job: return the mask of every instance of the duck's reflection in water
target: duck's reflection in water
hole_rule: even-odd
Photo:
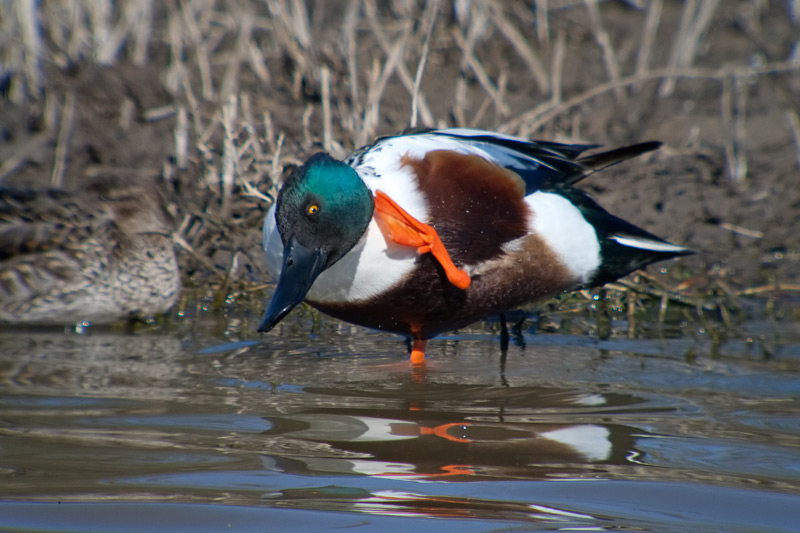
[[[425,401],[413,401],[408,409],[322,408],[267,418],[272,428],[265,434],[309,442],[324,443],[341,453],[309,457],[271,456],[272,468],[303,474],[346,473],[410,480],[441,480],[464,481],[495,479],[542,479],[571,477],[598,471],[604,465],[630,464],[629,457],[636,455],[635,439],[647,432],[635,427],[598,422],[602,417],[587,413],[619,408],[619,403],[640,404],[641,399],[616,395],[556,393],[552,390],[526,390],[510,394],[508,405],[498,406],[489,401],[480,407],[447,411],[439,408],[425,408]],[[525,397],[530,402],[538,397],[539,404],[529,403],[526,409],[519,408]],[[464,388],[472,394],[477,392],[473,386]]]

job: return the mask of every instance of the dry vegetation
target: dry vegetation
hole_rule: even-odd
[[[303,0],[221,1],[0,0],[0,92],[0,180],[7,183],[69,186],[98,169],[129,168],[162,176],[175,193],[179,245],[187,276],[225,296],[231,287],[263,282],[258,227],[284,169],[320,149],[341,156],[376,137],[412,127],[464,126],[491,129],[525,137],[616,145],[656,138],[666,143],[658,153],[594,177],[585,186],[609,209],[656,233],[706,252],[622,284],[616,305],[628,313],[645,296],[655,296],[662,317],[668,301],[721,313],[740,308],[742,295],[792,296],[800,281],[800,1],[732,0],[524,1]]]

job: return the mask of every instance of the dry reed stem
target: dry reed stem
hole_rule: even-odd
[[[264,156],[261,150],[261,144],[256,131],[254,116],[252,110],[251,97],[249,93],[243,92],[240,95],[241,123],[241,127],[248,135],[247,143],[252,147],[253,154],[256,159],[260,159]]]
[[[124,8],[125,12],[124,18],[127,23],[127,40],[132,43],[130,56],[133,64],[139,66],[145,65],[148,60],[148,52],[153,24],[153,10],[154,12],[153,0],[138,0],[140,1],[127,3]]]
[[[645,22],[642,31],[642,38],[637,57],[635,70],[637,77],[646,78],[662,12],[663,4],[663,0],[651,0],[648,7]],[[641,88],[641,84],[636,88]]]
[[[84,9],[88,12],[92,39],[88,42],[92,48],[92,56],[97,58],[100,64],[112,64],[103,62],[107,60],[113,62],[114,58],[105,47],[109,45],[109,34],[111,33],[109,28],[110,20],[113,8],[110,4],[109,0],[99,0],[89,3],[84,3]]]
[[[221,215],[222,219],[228,219],[231,212],[232,196],[237,163],[239,158],[235,144],[235,124],[237,123],[238,109],[238,100],[235,94],[231,94],[222,108],[222,122],[224,133],[223,141],[222,168],[222,180]]]
[[[270,73],[261,51],[256,44],[251,41],[247,45],[248,61],[251,68],[263,85],[269,86],[271,80]]]
[[[366,144],[367,139],[374,137],[379,121],[379,116],[380,102],[382,98],[388,82],[391,76],[398,68],[407,41],[410,35],[411,28],[410,24],[405,24],[400,36],[392,47],[386,61],[380,69],[378,78],[370,84],[370,88],[367,94],[367,105],[366,105],[360,138],[361,144]]]
[[[690,66],[694,61],[700,42],[713,19],[713,15],[720,0],[685,0],[680,26],[673,43],[672,53],[668,62],[668,68],[676,70]],[[663,97],[671,95],[674,89],[676,76],[669,76],[663,81],[658,93]]]
[[[44,86],[44,75],[41,68],[40,60],[43,56],[44,49],[37,11],[37,2],[33,0],[21,0],[14,3],[16,15],[20,29],[21,36],[24,44],[23,49],[25,81],[28,87],[26,93],[35,99],[39,98]],[[21,93],[17,97],[20,102],[25,95]]]
[[[127,7],[132,10],[134,5],[139,7],[132,16],[131,30],[134,44],[131,56],[133,64],[140,66],[147,64],[149,52],[149,44],[152,38],[153,18],[154,7],[153,6],[153,0],[140,0],[137,2],[131,2]]]
[[[548,4],[548,0],[540,0],[535,3],[535,17],[537,38],[539,42],[546,44],[549,42],[549,27]]]
[[[173,242],[188,253],[197,262],[210,272],[216,272],[216,265],[205,255],[195,250],[195,249],[177,230],[172,236]],[[188,220],[189,216],[188,214],[184,220]]]
[[[355,145],[362,146],[366,144],[370,134],[375,127],[375,123],[377,120],[377,110],[369,107],[364,107],[363,116],[361,120],[355,136]],[[379,60],[374,57],[368,78],[367,95],[374,92],[380,77],[381,68]]]
[[[723,146],[728,176],[734,183],[741,184],[745,181],[747,173],[747,165],[745,145],[746,93],[746,86],[742,77],[734,75],[726,77],[722,80],[722,85],[720,102],[723,130],[730,133],[724,139]]]
[[[430,42],[432,34],[439,12],[439,0],[434,0],[429,2],[423,15],[424,26],[421,32],[423,35],[423,44],[414,79],[412,95],[411,112],[409,123],[409,128],[416,128],[418,119],[420,94],[420,87],[424,70],[426,65],[430,48]],[[431,123],[426,126],[431,126]]]
[[[163,106],[142,110],[140,119],[144,122],[156,122],[170,117],[176,114],[176,109],[175,104],[170,103]],[[133,100],[126,98],[128,102]]]
[[[128,130],[133,123],[136,113],[136,106],[134,101],[128,97],[123,97],[120,107],[118,123],[118,127],[122,130]]]
[[[333,150],[332,145],[332,123],[330,99],[330,69],[324,64],[320,70],[321,95],[322,101],[323,149],[330,154]]]
[[[612,83],[620,81],[620,70],[609,34],[605,29],[602,24],[597,4],[597,0],[585,0],[591,28],[595,41],[600,47],[603,53],[604,62],[609,79]],[[618,103],[624,101],[625,94],[622,86],[617,85],[614,89]]]
[[[267,205],[271,205],[273,199],[265,195],[258,190],[253,184],[246,180],[242,180],[241,183],[243,190],[242,195],[257,198],[262,201]]]
[[[170,63],[165,78],[165,84],[169,90],[175,94],[182,94],[186,100],[188,110],[198,110],[200,106],[193,90],[188,68],[183,60],[184,54],[184,33],[181,21],[184,15],[181,11],[170,10],[167,24],[168,28],[168,42],[170,46]],[[200,136],[203,129],[200,114],[192,111],[191,116],[195,133]],[[204,144],[199,141],[198,146]]]
[[[342,113],[342,123],[343,129],[353,135],[355,134],[355,117],[360,117],[363,113],[359,90],[359,73],[357,57],[357,45],[356,28],[359,18],[360,0],[349,0],[347,6],[345,13],[342,31],[343,35],[344,49],[346,54],[345,63],[347,68],[348,76],[351,81],[349,84],[351,104],[352,108],[347,118]]]
[[[310,126],[311,117],[314,111],[314,107],[310,104],[308,104],[302,116],[303,136],[304,140],[303,145],[305,150],[310,150],[314,142],[313,137]]]
[[[458,28],[454,28],[452,32],[457,44],[461,49],[465,62],[474,73],[480,84],[494,102],[497,113],[502,116],[509,114],[510,110],[504,101],[500,93],[493,83],[480,62],[474,55],[473,50],[473,45],[469,43],[463,34]]]
[[[293,93],[296,98],[300,99],[303,80],[312,76],[315,70],[313,65],[317,62],[314,51],[307,11],[304,4],[296,0],[292,0],[290,5],[284,0],[271,0],[268,4],[273,17],[273,27],[276,31],[277,36],[287,55],[296,62],[297,66],[293,72]]]
[[[197,5],[195,3],[189,4],[181,3],[179,11],[183,24],[180,26],[188,31],[180,33],[181,40],[193,45],[196,64],[200,75],[201,92],[202,96],[205,100],[213,100],[215,94],[209,50],[205,36],[212,37],[208,33],[201,30],[197,22],[199,20],[203,20],[201,16],[197,16],[198,11],[191,11],[189,7]],[[184,83],[185,87],[189,83]]]
[[[114,25],[110,24],[114,8],[110,3],[97,1],[89,4],[89,12],[99,11],[97,19],[101,31],[95,30],[95,34],[100,34],[100,38],[95,41],[95,48],[94,57],[99,64],[106,66],[114,65],[119,61],[118,56],[123,45],[128,40],[132,22],[136,17],[136,13],[140,8],[137,2],[128,3],[122,11],[122,15],[119,22]]]
[[[493,23],[503,35],[512,45],[528,67],[536,82],[541,92],[546,95],[549,90],[550,86],[547,73],[541,61],[530,45],[525,37],[508,19],[504,14],[501,8],[502,4],[494,2],[488,4],[490,17]]]
[[[220,307],[224,304],[225,300],[228,296],[229,290],[231,286],[238,276],[240,268],[240,258],[242,254],[241,250],[235,250],[232,256],[230,265],[222,281],[216,291],[216,295],[214,299],[216,307]]]
[[[181,105],[177,109],[177,114],[175,127],[173,132],[175,147],[175,159],[177,167],[182,170],[187,169],[189,158],[189,142],[190,137],[188,129],[188,114],[185,106]]]
[[[165,70],[164,83],[167,90],[174,94],[179,94],[181,86],[184,82],[185,74],[187,70],[183,62],[183,50],[181,34],[182,32],[179,17],[175,11],[169,10],[168,15],[166,35],[170,58],[168,65]]]
[[[549,102],[540,105],[499,126],[497,130],[506,133],[523,130],[523,125],[526,132],[535,132],[544,124],[561,114],[611,90],[615,90],[619,86],[623,87],[646,81],[669,77],[674,79],[689,78],[719,81],[731,76],[746,77],[800,70],[800,64],[790,60],[769,63],[755,67],[726,66],[716,69],[708,69],[695,67],[676,69],[668,67],[650,70],[645,78],[636,74],[621,78],[616,82],[607,82],[596,85],[590,89],[556,105]]]
[[[303,48],[311,48],[312,43],[312,39],[308,15],[305,2],[304,0],[291,0],[292,8],[290,12],[294,34]]]
[[[272,185],[269,194],[273,200],[277,197],[278,183],[278,179],[280,175],[282,150],[285,138],[283,132],[281,132],[278,137],[273,153],[271,170],[272,180]]]
[[[399,57],[394,61],[392,71],[396,71],[399,79],[410,95],[413,95],[416,91],[418,95],[417,103],[420,117],[424,126],[428,127],[432,127],[435,122],[431,111],[422,92],[415,88],[414,81],[405,65],[401,62]],[[377,18],[377,8],[373,0],[365,2],[365,10],[370,28],[383,53],[389,57],[398,52],[397,47],[398,40],[392,46],[385,35],[386,30],[380,24]],[[411,29],[411,25],[408,20],[402,22],[403,33],[406,40],[410,35]],[[399,52],[403,52],[402,48]],[[369,102],[369,95],[367,99]]]
[[[756,239],[760,239],[764,237],[764,232],[747,228],[737,225],[726,222],[722,222],[718,225],[722,228],[737,234],[740,235]]]
[[[800,119],[796,111],[790,109],[786,114],[792,134],[793,141],[795,148],[795,153],[798,169],[800,169]]]
[[[737,183],[742,183],[747,177],[748,171],[747,152],[746,148],[747,144],[747,124],[746,126],[747,112],[748,84],[745,78],[737,77],[734,80],[734,108],[735,112],[734,119],[734,141],[737,149],[736,164],[736,179]]]
[[[661,297],[659,304],[659,308],[657,322],[657,335],[660,339],[664,337],[664,326],[666,319],[666,315],[669,302],[668,294],[664,293]]]
[[[467,124],[465,113],[467,104],[467,86],[463,73],[457,78],[454,93],[454,104],[452,108],[452,113],[455,120],[455,126],[462,127]]]
[[[238,87],[240,69],[242,64],[247,61],[249,54],[253,25],[253,14],[246,9],[234,10],[234,17],[239,30],[237,33],[237,39],[232,52],[227,59],[227,64],[220,92],[220,98],[227,99],[231,95],[239,92]]]
[[[70,22],[73,29],[69,34],[69,42],[66,43],[66,47],[62,46],[62,50],[66,49],[66,56],[68,61],[76,61],[80,60],[87,43],[91,43],[94,38],[89,28],[83,23],[85,21],[84,6],[84,2],[77,0],[73,0],[68,2],[66,7],[72,15]],[[67,65],[64,63],[62,67]]]
[[[630,291],[625,291],[628,293],[627,304],[628,339],[636,339],[636,317],[635,313],[636,307],[636,303],[637,299],[630,296]],[[636,280],[636,276],[634,275],[634,280]]]
[[[480,124],[483,118],[489,109],[492,105],[493,101],[490,96],[486,96],[483,101],[475,113],[472,118],[468,123],[470,127],[475,127]],[[503,78],[502,81],[506,81]]]
[[[272,117],[269,111],[265,111],[263,114],[264,136],[269,148],[274,152],[276,149],[276,139],[275,135],[273,122]]]
[[[775,284],[752,287],[736,291],[736,295],[741,296],[749,296],[768,293],[779,292],[800,292],[800,284],[784,284],[777,282]]]
[[[566,43],[566,35],[564,31],[559,31],[556,38],[555,44],[553,48],[553,54],[551,68],[551,105],[559,105],[563,100],[562,88],[563,70],[565,57]]]
[[[213,155],[214,151],[212,146],[213,142],[212,138],[217,130],[217,126],[221,124],[222,118],[220,109],[217,109],[209,120],[207,124],[203,124],[199,113],[193,113],[195,120],[195,134],[197,137],[197,144],[204,152],[204,156],[213,160]]]
[[[61,187],[66,169],[69,149],[74,120],[76,105],[76,98],[74,90],[69,90],[65,95],[62,110],[61,121],[56,145],[53,168],[51,174],[51,185],[55,187]]]
[[[703,304],[703,298],[692,295],[682,293],[662,287],[654,287],[638,282],[638,275],[631,278],[623,278],[611,283],[606,284],[604,287],[622,292],[632,291],[652,297],[661,298],[666,294],[670,301],[693,307]],[[649,276],[645,276],[649,281],[654,282],[653,278]]]

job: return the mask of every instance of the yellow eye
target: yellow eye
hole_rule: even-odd
[[[316,204],[312,204],[307,207],[307,214],[310,215],[314,215],[318,213],[320,209],[318,205]]]

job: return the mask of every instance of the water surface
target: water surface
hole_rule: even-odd
[[[655,340],[524,333],[504,351],[497,335],[482,325],[430,342],[428,363],[422,371],[408,366],[403,339],[326,320],[315,329],[301,316],[266,336],[240,335],[229,325],[197,319],[189,326],[141,329],[133,335],[98,329],[82,334],[58,331],[3,331],[0,335],[0,531],[302,531],[346,528],[396,530],[416,527],[443,531],[554,530],[719,531],[796,531],[800,513],[800,335],[790,323],[765,343],[744,337],[715,345],[701,335]]]

